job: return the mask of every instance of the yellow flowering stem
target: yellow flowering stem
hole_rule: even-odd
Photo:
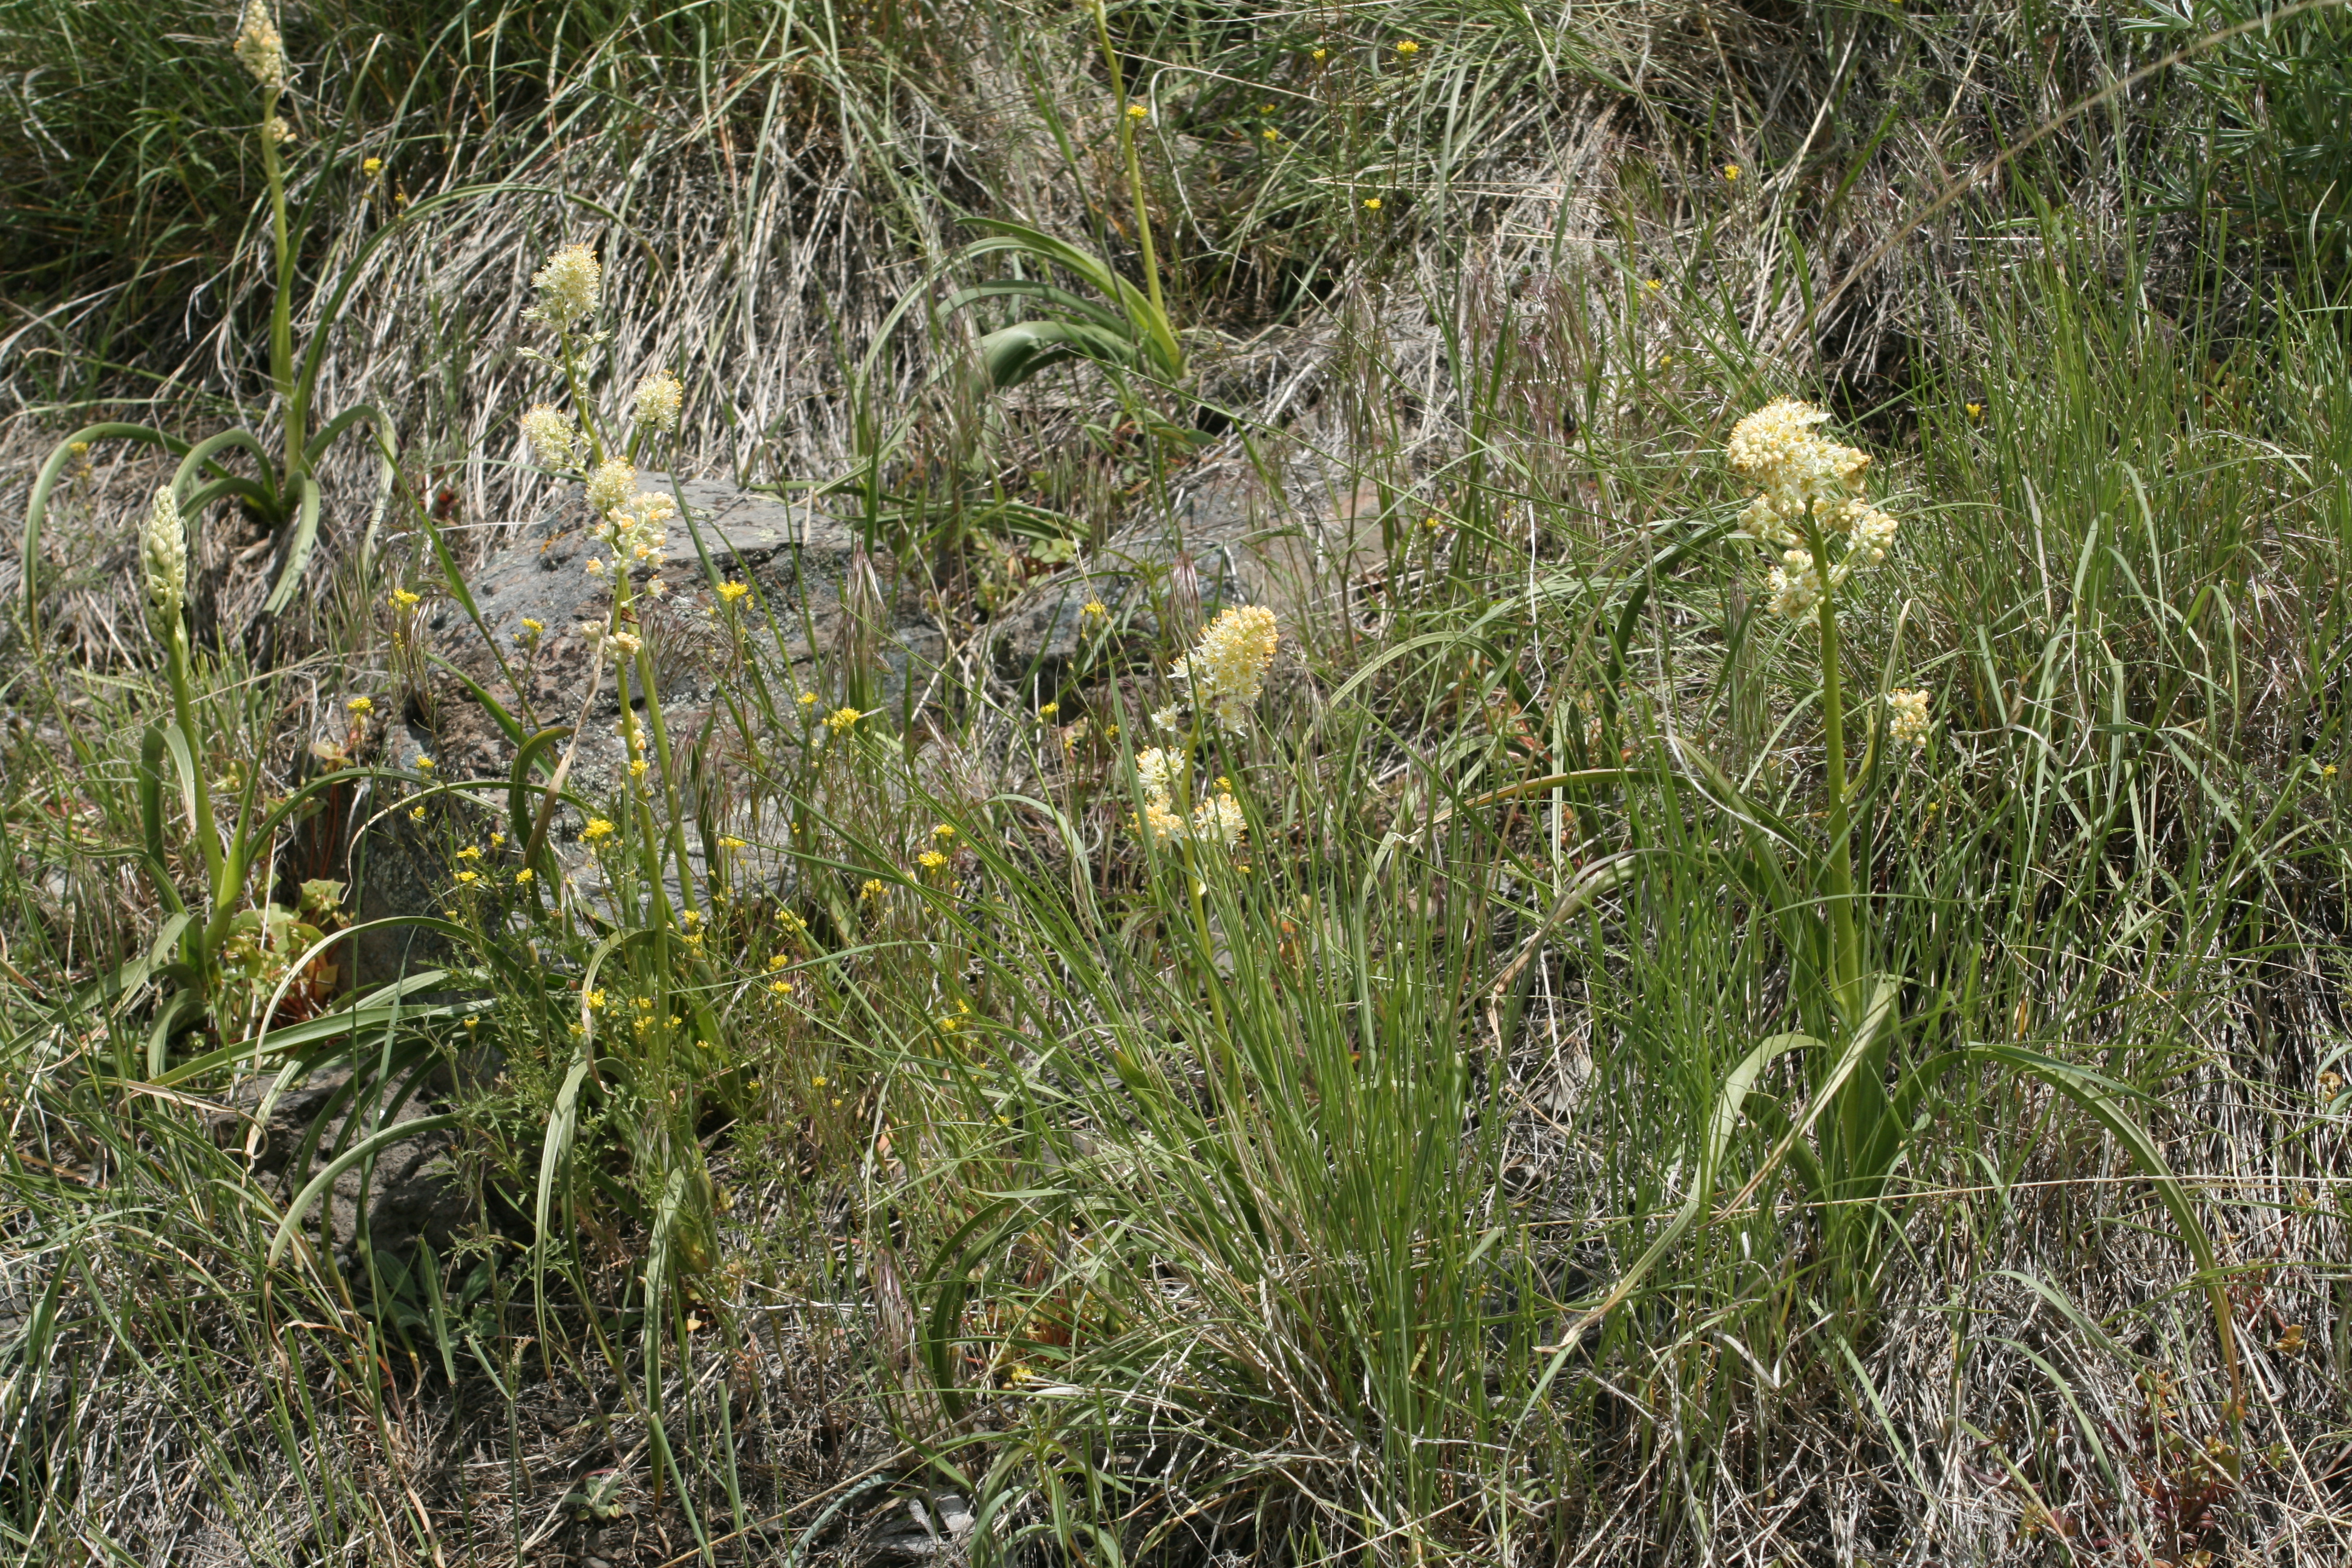
[[[1108,70],[1114,100],[1119,109],[1115,118],[1134,205],[1149,299],[1155,315],[1164,318],[1164,304],[1157,269],[1151,222],[1149,216],[1138,148],[1134,137],[1134,118],[1129,114],[1121,67],[1108,33],[1105,0],[1095,0],[1094,8],[1099,45]]]

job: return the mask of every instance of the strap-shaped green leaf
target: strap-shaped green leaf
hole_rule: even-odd
[[[450,1113],[394,1123],[354,1143],[324,1167],[299,1192],[279,1223],[267,1255],[267,1263],[275,1267],[289,1244],[303,1216],[345,1171],[382,1150],[403,1142],[460,1126],[460,1118]]]

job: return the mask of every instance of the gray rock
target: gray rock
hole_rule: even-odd
[[[1381,563],[1381,490],[1310,452],[1264,467],[1237,454],[1194,468],[1164,511],[1151,511],[1117,531],[1104,548],[1077,566],[1029,588],[992,623],[990,647],[997,671],[1039,700],[1052,700],[1108,656],[1127,657],[1159,637],[1162,616],[1196,623],[1231,603],[1265,603],[1293,625],[1307,616],[1343,612],[1357,581]],[[1105,621],[1090,625],[1084,609],[1089,602],[1104,605]]]
[[[659,571],[668,596],[639,599],[675,764],[687,775],[698,761],[723,773],[726,759],[686,757],[741,658],[759,661],[788,723],[755,745],[797,746],[803,716],[793,700],[803,689],[838,699],[820,686],[819,657],[854,653],[866,659],[883,701],[929,684],[946,654],[945,637],[904,596],[896,604],[867,589],[869,626],[861,632],[844,606],[859,539],[849,524],[818,509],[719,481],[643,474],[641,486],[669,490],[682,506],[660,561],[634,569],[640,584]],[[467,584],[479,621],[453,595],[430,605],[424,625],[442,668],[421,701],[383,727],[380,763],[410,773],[429,757],[433,778],[503,781],[511,775],[516,746],[488,704],[497,704],[527,735],[552,726],[579,726],[566,790],[592,802],[608,795],[625,774],[618,686],[609,668],[599,670],[594,636],[609,605],[611,554],[593,541],[583,499],[576,490],[563,510],[534,525],[473,571]],[[367,920],[438,909],[455,848],[507,829],[502,795],[491,788],[488,810],[441,795],[418,821],[404,802],[377,801],[352,866],[358,914]],[[380,984],[447,956],[434,940],[396,930],[366,937],[357,961],[362,983]],[[553,823],[551,846],[583,890],[595,894],[593,865],[575,844],[581,819],[566,812]],[[740,581],[752,590],[733,607],[747,635],[741,648],[729,631],[713,582]],[[605,574],[587,572],[590,558],[606,562]],[[572,742],[548,752],[549,769]]]

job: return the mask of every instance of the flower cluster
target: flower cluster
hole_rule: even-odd
[[[1807,615],[1855,569],[1882,563],[1897,528],[1896,521],[1862,497],[1862,478],[1872,459],[1865,452],[1832,442],[1817,432],[1829,416],[1823,409],[1785,397],[1745,416],[1733,427],[1727,452],[1732,472],[1754,486],[1754,495],[1740,519],[1746,534],[1780,551],[1780,563],[1771,568],[1767,581],[1773,612],[1792,618]],[[1825,584],[1812,547],[1816,533],[1824,541],[1844,541]]]
[[[233,46],[235,55],[270,98],[283,92],[288,85],[289,68],[281,36],[271,19],[265,0],[247,0]]]
[[[1172,668],[1171,677],[1186,685],[1197,711],[1213,713],[1226,729],[1239,728],[1249,707],[1258,699],[1278,644],[1278,630],[1272,611],[1257,605],[1229,607],[1203,631],[1194,649]]]
[[[1928,695],[1924,689],[1897,689],[1888,692],[1886,701],[1889,711],[1889,731],[1897,743],[1908,743],[1916,749],[1924,748],[1932,725],[1928,709]]]
[[[550,405],[539,404],[530,408],[521,418],[521,429],[541,467],[568,471],[580,464],[583,447],[583,435],[573,418]]]
[[[666,494],[636,490],[636,471],[627,461],[614,458],[602,464],[587,479],[586,491],[590,508],[604,521],[596,535],[611,544],[624,564],[631,558],[641,563],[659,557],[667,543],[667,523],[677,515],[675,502]]]
[[[679,378],[667,372],[655,370],[643,376],[635,386],[633,398],[634,417],[638,426],[675,434],[678,426],[684,389]]]
[[[184,523],[173,489],[166,485],[158,489],[141,535],[141,556],[146,591],[160,622],[168,629],[175,624],[186,595],[187,560]]]
[[[601,267],[592,248],[583,244],[574,244],[560,249],[530,280],[539,293],[539,302],[525,312],[527,318],[558,331],[570,331],[593,310],[601,282]]]
[[[1189,841],[1231,848],[1237,845],[1247,826],[1241,806],[1221,778],[1217,794],[1197,805],[1189,821],[1176,806],[1176,796],[1185,781],[1187,763],[1183,756],[1155,747],[1136,755],[1137,779],[1146,798],[1140,824],[1152,842],[1161,845]]]

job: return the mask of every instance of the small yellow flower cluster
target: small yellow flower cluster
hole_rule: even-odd
[[[924,851],[917,857],[918,862],[927,871],[935,873],[946,868],[949,863],[949,857],[937,849]]]
[[[270,16],[265,0],[247,0],[233,46],[235,56],[262,87],[266,95],[273,97],[286,90],[289,73],[281,37]]]
[[[1916,749],[1924,748],[1932,725],[1928,709],[1928,693],[1920,689],[1896,689],[1887,694],[1886,700],[1889,710],[1889,731],[1897,743],[1908,743]]]
[[[1188,768],[1183,756],[1153,747],[1136,755],[1137,780],[1146,797],[1141,824],[1153,843],[1179,843],[1190,840],[1230,849],[1238,843],[1246,826],[1243,813],[1225,779],[1218,779],[1218,794],[1196,806],[1189,822],[1176,807],[1175,798]]]
[[[592,845],[600,843],[614,834],[615,830],[613,822],[601,818],[591,818],[583,828],[582,838]]]
[[[566,471],[578,467],[583,437],[573,419],[548,403],[532,406],[520,419],[521,430],[541,467]]]
[[[887,890],[885,883],[880,879],[869,878],[861,884],[860,893],[862,898],[871,899],[882,897]]]
[[[1187,684],[1196,710],[1212,713],[1227,728],[1239,728],[1249,706],[1257,700],[1278,645],[1278,629],[1273,613],[1260,605],[1228,607],[1202,634],[1195,648],[1171,671],[1173,678]]]
[[[1770,570],[1768,581],[1773,612],[1794,618],[1807,615],[1855,569],[1882,563],[1898,528],[1895,519],[1862,499],[1862,478],[1872,458],[1864,452],[1827,440],[1815,429],[1829,418],[1827,412],[1800,400],[1782,398],[1748,416],[1735,425],[1727,449],[1732,471],[1756,488],[1740,521],[1748,536],[1780,549],[1781,563]],[[1843,538],[1844,552],[1832,563],[1830,580],[1825,584],[1811,546],[1816,532],[1826,542]]]
[[[540,301],[525,312],[526,318],[559,331],[569,331],[593,310],[601,283],[601,267],[591,247],[576,243],[560,249],[531,279]]]
[[[394,589],[387,596],[387,603],[397,611],[412,608],[421,602],[418,595],[406,589]]]
[[[373,711],[373,705],[371,699],[363,696],[351,700],[346,705],[348,710],[356,718],[363,719]]]
[[[836,734],[845,733],[865,715],[854,708],[845,706],[835,710],[825,718],[824,724]]]
[[[1399,40],[1394,46],[1395,53],[1400,57],[1409,58],[1418,53],[1420,46],[1413,40]]]
[[[735,836],[721,836],[716,841],[719,847],[727,849],[740,849],[746,847],[746,841]]]
[[[744,597],[749,592],[749,585],[740,581],[729,580],[719,584],[716,591],[721,600],[731,605]]]

